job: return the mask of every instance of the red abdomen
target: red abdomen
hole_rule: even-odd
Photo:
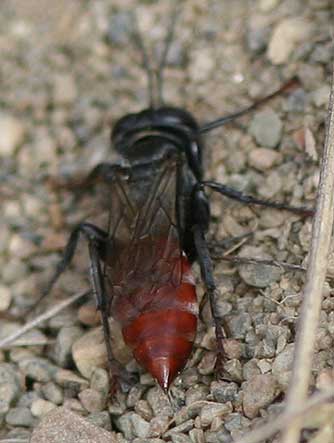
[[[181,253],[172,264],[173,271],[163,275],[160,268],[160,277],[170,275],[167,279],[160,279],[164,283],[159,285],[159,281],[148,292],[145,278],[142,283],[142,290],[138,289],[136,294],[120,297],[115,307],[118,319],[121,323],[124,340],[128,346],[132,348],[135,359],[156,379],[162,388],[166,391],[176,376],[186,364],[191,352],[196,333],[198,309],[194,279],[191,272],[190,265],[185,255]]]

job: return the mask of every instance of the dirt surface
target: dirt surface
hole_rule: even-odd
[[[217,195],[211,195],[212,222],[208,238],[216,245],[227,239],[222,248],[214,246],[215,274],[220,291],[219,311],[231,332],[227,345],[226,381],[217,381],[214,373],[215,341],[208,302],[204,302],[194,352],[186,368],[174,382],[168,398],[120,347],[120,357],[141,380],[128,391],[119,391],[109,408],[112,419],[112,431],[109,423],[106,371],[94,367],[94,351],[103,360],[103,349],[87,344],[87,352],[76,353],[78,342],[97,322],[89,305],[70,307],[26,336],[29,346],[12,345],[0,353],[0,441],[29,441],[32,431],[46,412],[62,405],[112,433],[117,442],[232,442],[264,420],[269,420],[281,410],[288,384],[305,273],[275,267],[231,265],[217,258],[223,252],[244,257],[272,259],[291,264],[306,264],[310,241],[311,221],[286,211],[245,206]],[[84,175],[100,162],[116,158],[109,145],[110,126],[126,113],[135,112],[147,106],[146,78],[136,46],[131,39],[132,24],[130,12],[137,6],[138,22],[146,44],[156,60],[161,52],[171,12],[171,2],[103,0],[88,1],[2,0],[0,13],[1,89],[0,118],[0,190],[2,227],[0,233],[0,339],[14,331],[27,320],[26,311],[34,304],[59,259],[69,233],[75,224],[95,215],[97,203],[89,191],[79,203],[68,190],[50,190],[46,178]],[[315,200],[323,142],[332,58],[331,28],[333,12],[330,0],[211,0],[183,2],[165,73],[164,96],[167,103],[186,108],[202,123],[235,111],[272,92],[293,76],[297,76],[300,85],[290,93],[275,99],[256,112],[205,136],[206,148],[204,154],[206,176],[257,197],[312,207]],[[334,309],[333,280],[326,282],[310,390],[323,389],[333,383],[334,347]],[[69,271],[63,275],[50,297],[38,308],[43,310],[89,286],[87,256],[83,245]],[[331,416],[319,412],[318,420],[305,421],[304,442],[333,443]],[[195,265],[199,299],[204,293],[198,269]],[[334,252],[330,252],[329,273],[333,275]],[[81,360],[91,352],[93,363]],[[279,442],[277,435],[267,442]]]

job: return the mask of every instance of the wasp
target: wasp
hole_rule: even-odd
[[[62,258],[43,294],[48,294],[55,283],[71,262],[81,236],[88,245],[92,288],[101,317],[107,351],[109,366],[112,376],[122,376],[122,370],[113,355],[108,319],[110,315],[120,323],[125,343],[130,347],[137,362],[154,377],[165,392],[185,365],[191,353],[196,334],[199,307],[197,302],[195,281],[191,268],[194,261],[199,263],[202,277],[210,304],[217,338],[217,370],[222,371],[224,359],[224,329],[217,308],[218,291],[213,274],[213,266],[206,237],[210,222],[210,203],[205,189],[208,189],[244,203],[289,210],[305,215],[311,213],[304,208],[293,207],[280,203],[263,200],[247,195],[218,182],[204,180],[203,160],[205,134],[254,110],[269,100],[287,91],[296,84],[296,80],[291,80],[278,90],[240,111],[202,124],[187,110],[165,104],[163,97],[163,74],[178,12],[174,12],[168,31],[164,49],[156,71],[151,68],[147,52],[139,32],[135,35],[147,74],[150,100],[148,107],[139,112],[125,115],[114,125],[111,135],[111,147],[118,153],[120,160],[116,163],[100,163],[77,187],[86,189],[101,182],[107,190],[106,203],[109,216],[105,227],[101,227],[91,223],[83,222],[76,226],[71,233]]]

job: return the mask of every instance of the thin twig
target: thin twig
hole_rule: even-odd
[[[248,431],[245,435],[235,441],[234,443],[263,443],[264,441],[285,428],[289,425],[291,426],[296,420],[300,420],[312,412],[317,410],[321,404],[334,400],[334,387],[327,391],[315,394],[308,400],[304,402],[302,406],[298,408],[292,413],[285,411],[275,419],[274,419],[252,431]],[[295,440],[295,442],[300,440]]]
[[[307,396],[310,379],[316,332],[319,320],[322,300],[322,296],[328,263],[327,261],[332,231],[334,210],[333,205],[334,185],[334,72],[333,70],[331,93],[328,114],[328,123],[321,170],[316,212],[313,222],[311,248],[301,311],[296,340],[296,348],[291,381],[287,397],[286,414],[290,414],[303,405]],[[282,443],[293,443],[298,442],[302,425],[302,420],[298,419],[283,432]]]
[[[46,312],[42,314],[26,324],[21,328],[17,331],[0,341],[0,349],[8,348],[8,345],[27,332],[40,324],[45,321],[53,317],[66,308],[81,298],[89,294],[92,291],[85,291],[85,292],[73,295],[73,296],[58,304]]]
[[[287,263],[287,262],[278,261],[274,260],[258,259],[246,257],[232,256],[226,256],[224,255],[220,256],[212,254],[212,258],[214,259],[226,261],[237,264],[253,264],[258,265],[273,266],[286,269],[292,271],[300,271],[305,272],[306,268],[300,265]]]

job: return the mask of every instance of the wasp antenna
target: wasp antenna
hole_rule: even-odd
[[[179,5],[176,1],[171,17],[164,44],[163,52],[156,72],[157,88],[158,98],[159,104],[163,104],[163,74],[167,61],[168,52],[169,52],[174,35],[175,27],[176,22],[181,10]]]
[[[252,104],[247,107],[229,115],[224,116],[210,122],[206,123],[199,128],[199,133],[202,134],[208,132],[224,125],[257,109],[271,100],[285,93],[289,92],[293,90],[300,85],[300,80],[296,77],[294,77],[285,83],[278,89],[272,93],[259,99]]]
[[[142,66],[147,76],[147,84],[149,100],[149,108],[155,108],[154,83],[154,73],[148,52],[145,46],[138,22],[138,18],[135,10],[132,14],[133,22],[133,27],[132,38],[135,45],[139,50],[141,54],[142,58]]]

